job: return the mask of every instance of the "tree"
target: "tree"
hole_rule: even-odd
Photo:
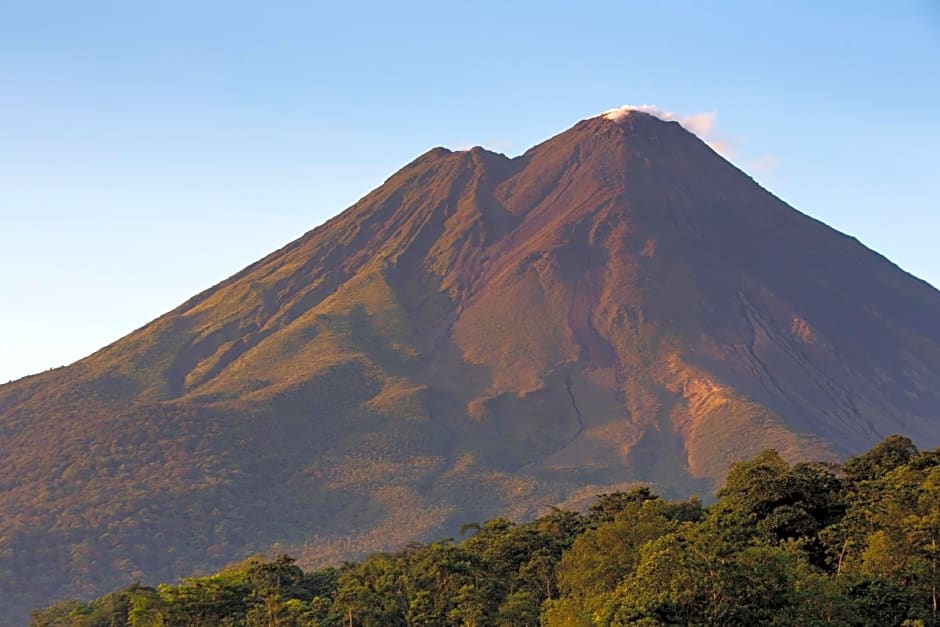
[[[272,562],[252,564],[246,572],[247,580],[252,589],[250,597],[253,602],[247,613],[247,625],[252,626],[276,627],[281,624],[281,616],[284,597],[291,598],[304,591],[299,586],[303,578],[303,571],[294,564],[295,560],[287,555],[281,555]]]
[[[397,625],[405,625],[405,616],[408,610],[408,605],[402,583],[402,570],[394,557],[386,554],[378,554],[368,558],[360,564],[353,566],[340,575],[332,615],[336,622],[359,627],[393,627]]]
[[[645,491],[634,492],[637,498],[616,498],[616,513],[611,516],[610,495],[602,495],[603,506],[594,511],[605,512],[596,519],[601,521],[596,528],[587,530],[575,540],[570,549],[563,554],[557,570],[558,584],[563,599],[546,605],[547,624],[589,624],[591,618],[627,575],[633,572],[640,558],[641,549],[649,542],[677,529],[681,523],[673,517],[694,518],[689,508],[667,503]]]
[[[601,611],[600,616],[602,624],[625,625],[645,620],[668,624],[707,625],[792,625],[795,585],[802,557],[798,551],[776,546],[733,546],[701,526],[685,525],[678,531],[645,544],[638,568],[620,585]]]
[[[841,467],[847,481],[854,484],[879,478],[898,467],[908,463],[917,453],[917,449],[909,438],[898,435],[891,435],[868,451],[860,455],[847,460]]]

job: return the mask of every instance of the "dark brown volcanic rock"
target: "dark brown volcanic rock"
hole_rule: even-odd
[[[460,523],[502,514],[522,518],[551,503],[577,504],[590,495],[644,480],[668,494],[709,493],[730,462],[774,446],[790,459],[832,457],[860,452],[890,433],[904,433],[926,448],[940,445],[940,293],[855,241],[788,207],[675,123],[636,111],[616,121],[601,117],[586,120],[513,160],[478,148],[457,153],[437,148],[418,158],[344,213],[132,334],[73,365],[0,387],[0,593],[12,618],[62,595],[93,594],[136,580],[167,580],[216,567],[278,543],[312,564],[452,533]]]

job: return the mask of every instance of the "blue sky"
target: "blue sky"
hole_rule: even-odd
[[[417,155],[437,144],[455,148],[478,144],[513,155],[599,111],[624,104],[653,104],[681,115],[714,114],[711,139],[726,146],[733,161],[790,204],[854,236],[923,279],[940,286],[940,119],[940,2],[924,0],[889,2],[485,2],[372,3],[256,2],[0,1],[0,370],[0,382],[72,362],[131,331],[341,211]]]

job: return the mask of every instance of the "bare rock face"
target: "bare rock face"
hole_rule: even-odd
[[[151,582],[207,571],[278,543],[310,565],[453,533],[461,523],[501,515],[523,518],[550,504],[576,505],[596,493],[648,481],[666,495],[709,494],[730,463],[772,446],[791,459],[834,458],[863,451],[888,434],[903,433],[925,448],[940,445],[940,293],[855,241],[785,205],[675,122],[637,111],[585,121],[513,159],[483,150],[427,152],[334,219],[133,333],[72,366],[0,386],[0,594],[11,622],[31,608],[68,595],[91,595],[140,579]]]

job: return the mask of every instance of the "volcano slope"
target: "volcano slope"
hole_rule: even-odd
[[[503,515],[521,519],[550,504],[577,505],[592,494],[648,481],[667,496],[710,493],[730,463],[772,446],[788,458],[832,458],[863,451],[890,433],[904,433],[922,447],[940,446],[940,293],[852,239],[785,205],[676,123],[636,111],[615,119],[591,118],[513,159],[478,148],[457,152],[436,148],[418,158],[344,213],[128,336],[72,365],[0,386],[0,594],[8,620],[21,620],[28,609],[68,595],[90,596],[133,581],[171,581],[277,546],[301,555],[305,566],[455,533],[461,523]]]

